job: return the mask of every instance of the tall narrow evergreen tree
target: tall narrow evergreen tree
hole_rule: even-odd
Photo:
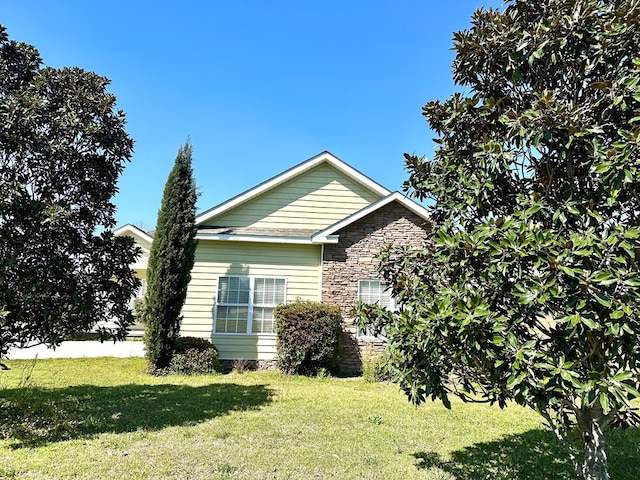
[[[197,197],[192,167],[192,148],[189,140],[179,149],[174,166],[166,182],[149,259],[147,274],[148,287],[145,299],[144,321],[146,325],[145,340],[149,372],[159,372],[168,367],[173,355],[176,338],[178,337],[182,318],[180,314],[185,299],[193,265],[196,245],[195,206]]]

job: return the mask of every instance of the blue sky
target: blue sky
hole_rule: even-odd
[[[154,227],[164,184],[179,147],[189,135],[194,149],[194,170],[200,195],[198,211],[209,208],[321,152],[327,150],[391,190],[400,190],[405,177],[403,152],[433,156],[433,136],[420,113],[426,101],[448,98],[456,89],[451,79],[452,32],[467,28],[473,11],[480,6],[501,7],[503,1],[481,0],[428,1],[424,0],[268,0],[150,1],[143,0],[81,1],[32,1],[0,0],[0,22],[6,26],[10,38],[37,46],[46,66],[78,66],[108,77],[119,108],[127,112],[128,132],[136,142],[134,156],[121,178],[116,202],[118,224],[135,223],[149,229]]]

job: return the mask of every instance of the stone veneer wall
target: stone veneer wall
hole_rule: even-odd
[[[325,244],[323,253],[322,302],[340,306],[343,312],[345,335],[340,360],[341,369],[347,372],[361,372],[362,365],[360,352],[364,346],[379,351],[386,345],[383,340],[366,340],[356,338],[356,328],[350,314],[358,296],[358,280],[379,278],[377,271],[379,263],[377,256],[383,246],[388,244],[422,246],[426,238],[429,227],[428,221],[410,211],[397,201],[391,203],[337,232],[339,236],[339,244]]]

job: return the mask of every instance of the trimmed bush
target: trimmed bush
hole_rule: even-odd
[[[136,298],[133,302],[133,310],[136,321],[144,324],[145,313],[146,307],[146,303],[144,298]]]
[[[169,366],[169,372],[186,375],[209,374],[222,371],[218,356],[218,352],[215,346],[209,341],[205,339],[194,337],[177,337],[175,345],[175,350]]]
[[[319,369],[325,369],[329,371],[335,371],[337,366],[337,359],[339,340],[342,329],[342,321],[341,310],[337,307],[316,302],[296,300],[296,302],[277,306],[274,311],[277,337],[277,360],[278,368],[283,372],[290,374],[316,375]]]
[[[363,349],[361,356],[362,364],[362,375],[364,380],[369,383],[388,381],[390,380],[390,374],[387,366],[385,353],[375,351],[373,348],[369,347]]]

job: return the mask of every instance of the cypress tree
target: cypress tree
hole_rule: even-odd
[[[189,139],[179,150],[172,170],[166,182],[148,263],[147,278],[148,286],[145,298],[144,322],[146,326],[144,338],[149,371],[156,373],[167,369],[173,356],[176,338],[178,337],[182,318],[180,314],[184,303],[194,261],[196,244],[195,207],[197,197],[192,167],[192,149]]]

